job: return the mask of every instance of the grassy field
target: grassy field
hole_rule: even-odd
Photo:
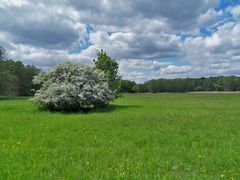
[[[106,111],[83,114],[70,114],[42,112],[26,98],[20,98],[0,100],[0,179],[126,179],[209,179],[240,179],[240,94],[128,94],[113,103]]]

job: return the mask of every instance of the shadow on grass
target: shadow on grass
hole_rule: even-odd
[[[112,104],[108,105],[104,107],[93,108],[89,109],[85,109],[78,111],[69,111],[71,112],[65,111],[59,111],[51,110],[41,109],[40,107],[39,111],[44,112],[60,113],[63,114],[84,114],[101,113],[113,112],[116,111],[123,110],[135,108],[141,108],[141,106],[135,105],[117,105]]]
[[[134,105],[117,105],[111,104],[105,107],[93,109],[85,113],[102,113],[115,111],[129,109],[135,108],[139,108],[142,106]]]
[[[22,96],[10,97],[4,96],[0,96],[0,101],[3,100],[20,100],[29,99],[32,97],[30,96]]]

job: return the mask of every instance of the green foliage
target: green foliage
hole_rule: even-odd
[[[111,91],[108,86],[108,84],[103,72],[99,70],[94,69],[90,67],[81,65],[75,63],[67,62],[58,65],[48,71],[35,76],[33,82],[35,84],[40,86],[40,89],[37,91],[32,100],[40,105],[42,108],[50,110],[63,111],[71,112],[73,111],[88,110],[95,107],[104,106],[110,101],[114,99],[114,97]]]
[[[136,85],[133,86],[131,90],[131,91],[135,93],[139,93],[140,91],[140,86],[136,84]]]
[[[125,80],[121,80],[121,87],[120,85],[121,92],[133,93],[137,92],[138,93],[144,93],[148,92],[152,93],[165,92],[182,92],[203,91],[240,91],[240,77],[232,76],[227,77],[219,76],[221,77],[197,78],[188,78],[166,79],[156,79],[148,81],[142,84],[137,84],[133,81]]]
[[[34,87],[32,83],[33,76],[37,75],[40,71],[40,70],[33,66],[24,66],[21,61],[6,60],[4,61],[0,61],[0,96],[14,96],[18,95],[23,96],[28,96],[33,94],[34,93],[30,90],[34,88]]]
[[[109,84],[109,88],[113,91],[116,97],[119,95],[120,89],[120,79],[121,79],[119,75],[118,74],[118,70],[119,66],[115,59],[113,59],[109,56],[102,50],[98,51],[97,52],[97,57],[94,61],[94,64],[95,68],[100,70],[104,72]]]
[[[128,92],[129,93],[133,93],[133,91],[134,93],[133,88],[136,84],[134,81],[126,80],[120,80],[120,92],[124,93]]]
[[[240,95],[231,93],[211,94],[203,94],[127,94],[113,102],[105,111],[83,114],[74,113],[70,114],[47,112],[39,112],[38,107],[30,103],[28,99],[0,99],[0,179],[130,179],[229,179],[240,179],[240,155],[240,110]]]
[[[1,45],[0,47],[0,61],[4,60],[5,56],[5,50]]]
[[[175,79],[164,79],[152,80],[148,81],[141,85],[142,87],[143,85],[143,92],[151,92],[155,93],[160,92],[181,92],[202,91],[240,91],[240,77],[231,76],[229,77],[224,77],[220,76],[222,77],[198,78],[187,78],[183,79],[179,78]]]
[[[198,87],[194,88],[194,91],[204,91],[204,89],[200,86],[196,86]]]
[[[121,80],[120,83],[120,92],[125,93],[137,93],[144,92],[144,91],[141,84],[136,84],[136,82],[128,80]]]
[[[12,74],[7,71],[0,71],[0,96],[15,96],[17,93],[17,87],[15,85],[17,81],[18,81],[17,76]]]

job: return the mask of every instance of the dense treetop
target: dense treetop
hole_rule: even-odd
[[[104,72],[109,84],[110,89],[114,92],[115,96],[118,96],[119,92],[120,82],[121,77],[118,74],[119,65],[118,64],[116,60],[111,58],[111,57],[107,55],[107,53],[102,50],[98,51],[97,52],[97,57],[98,58],[94,59],[94,66],[95,68],[103,71]]]
[[[38,69],[34,66],[26,65],[26,66],[21,62],[20,61],[6,60],[5,61],[1,60],[0,63],[0,96],[26,96],[33,95],[33,86],[32,82],[33,76],[37,75],[40,71],[39,69]]]
[[[0,61],[4,59],[5,55],[5,50],[1,45],[0,47]]]

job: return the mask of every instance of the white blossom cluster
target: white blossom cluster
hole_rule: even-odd
[[[56,66],[52,69],[47,72],[40,73],[40,74],[34,77],[33,82],[35,85],[39,85],[40,89],[36,91],[34,97],[32,98],[33,102],[38,103],[43,108],[51,110],[66,111],[77,111],[96,107],[105,105],[110,101],[114,99],[113,93],[109,88],[107,81],[103,72],[95,69],[89,66],[85,66],[78,64],[70,62],[66,62]]]

